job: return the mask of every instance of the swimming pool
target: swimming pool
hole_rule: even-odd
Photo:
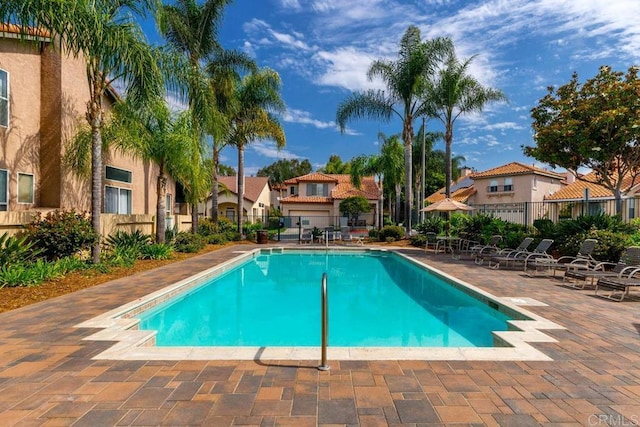
[[[288,251],[258,254],[196,288],[138,315],[140,329],[156,331],[155,346],[318,346],[320,338],[320,283],[323,272],[327,272],[329,301],[329,344],[337,346],[392,347],[491,347],[494,343],[493,331],[506,331],[512,317],[492,307],[451,285],[435,274],[420,268],[392,252]]]
[[[557,341],[540,330],[565,328],[521,307],[528,305],[547,305],[526,297],[499,298],[469,283],[464,282],[413,257],[410,251],[399,251],[380,248],[367,248],[361,249],[336,247],[329,250],[328,254],[338,253],[362,256],[375,255],[383,260],[390,256],[405,264],[411,271],[412,278],[400,287],[407,303],[428,306],[417,293],[407,292],[409,282],[414,291],[425,284],[414,279],[426,270],[448,285],[447,292],[456,289],[480,303],[480,311],[491,308],[498,312],[489,311],[490,316],[507,325],[507,330],[500,330],[502,326],[492,331],[494,347],[464,345],[459,347],[423,346],[429,340],[426,335],[417,333],[412,329],[405,333],[392,332],[398,345],[381,340],[364,345],[336,343],[339,336],[334,312],[351,312],[352,303],[363,299],[362,293],[351,293],[345,310],[336,303],[334,293],[339,293],[343,277],[356,273],[352,265],[336,270],[337,275],[329,280],[330,319],[328,356],[330,360],[499,360],[547,361],[552,359],[529,343]],[[141,330],[138,315],[155,312],[162,306],[197,294],[205,283],[227,275],[238,266],[253,260],[252,272],[266,276],[270,270],[276,271],[276,263],[266,262],[264,255],[283,255],[301,252],[300,248],[277,247],[236,251],[237,257],[216,264],[191,276],[76,325],[80,328],[91,328],[96,331],[84,339],[111,342],[95,359],[124,360],[311,360],[319,358],[320,333],[310,332],[311,336],[316,335],[316,344],[250,344],[246,340],[244,345],[157,345],[157,334],[155,330]],[[319,327],[320,276],[313,273],[311,283],[314,303],[309,305],[309,313],[316,309],[317,318],[304,329]],[[464,334],[457,326],[466,315],[454,314],[455,320],[447,319],[452,326],[445,335],[441,328],[435,336],[442,342]],[[362,291],[366,296],[377,295],[379,300],[392,302],[387,293],[380,293],[375,280]],[[395,318],[414,328],[418,322],[402,308],[394,311]],[[294,270],[313,271],[308,263],[295,266],[288,264],[282,276],[289,277]],[[267,300],[261,299],[254,318],[263,320]],[[324,269],[326,260],[310,252],[302,252],[315,257],[313,264]],[[442,319],[443,325],[448,322],[437,308],[430,316]],[[386,330],[386,322],[376,321],[380,329]],[[397,274],[395,268],[383,270],[390,275]],[[445,293],[438,293],[446,303]],[[297,309],[301,302],[289,308]],[[304,323],[295,320],[288,323]]]

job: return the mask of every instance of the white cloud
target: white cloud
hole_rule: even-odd
[[[265,141],[258,141],[248,146],[253,150],[262,156],[269,158],[286,159],[297,159],[302,157],[284,149],[278,149],[273,142]]]
[[[299,0],[280,0],[280,2],[281,6],[285,9],[291,9],[297,11],[301,10],[301,6]]]
[[[352,47],[346,47],[337,49],[333,51],[319,51],[314,56],[314,62],[323,70],[316,79],[317,84],[322,85],[340,87],[352,91],[361,91],[369,89],[383,89],[384,85],[379,81],[369,81],[367,78],[367,72],[370,65],[373,60],[377,59],[374,55],[360,51]]]
[[[312,118],[310,112],[294,109],[288,109],[283,116],[283,121],[293,123],[308,124],[320,129],[332,128],[335,129],[337,124],[333,121],[325,122]]]
[[[485,126],[486,131],[487,130],[522,130],[526,128],[526,127],[521,125],[514,122],[502,122],[500,123],[496,123]]]

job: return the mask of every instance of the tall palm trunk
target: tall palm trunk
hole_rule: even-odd
[[[198,208],[197,203],[193,203],[192,202],[191,207],[192,226],[191,230],[193,234],[197,233],[198,229]]]
[[[396,183],[395,186],[395,196],[394,217],[394,221],[396,224],[400,222],[401,202],[401,191],[402,193],[401,187],[402,187],[400,183]],[[390,199],[390,204],[391,202],[391,197]]]
[[[238,212],[237,214],[238,232],[242,234],[243,209],[244,181],[244,144],[240,143],[238,145],[238,163],[237,186],[237,208]]]
[[[87,120],[91,127],[91,143],[92,147],[91,158],[92,169],[91,202],[91,218],[92,226],[97,235],[101,235],[102,192],[102,140],[101,136],[102,120],[102,110],[100,93],[101,93],[99,77],[91,76],[91,80],[93,84],[91,88],[91,99],[88,104],[87,109]],[[92,262],[97,265],[100,261],[100,238],[92,247]]]
[[[211,217],[213,222],[216,223],[218,222],[218,214],[219,204],[218,197],[219,189],[218,174],[219,152],[216,148],[214,142],[212,161],[212,204]]]
[[[404,121],[402,138],[404,142],[405,177],[405,189],[404,222],[406,229],[406,236],[409,237],[412,229],[412,206],[413,202],[412,191],[412,160],[413,124],[413,118],[411,114],[406,114]],[[409,111],[409,108],[405,108],[405,111]]]
[[[156,215],[156,243],[165,243],[166,219],[166,193],[167,179],[164,174],[164,165],[161,164],[157,180],[157,192]]]
[[[447,198],[449,198],[451,194],[452,163],[452,135],[453,131],[452,127],[452,123],[449,121],[447,124],[445,134],[445,193]]]

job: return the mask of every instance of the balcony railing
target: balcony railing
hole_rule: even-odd
[[[487,193],[499,193],[510,192],[514,192],[514,186],[512,185],[498,185],[496,186],[488,186],[487,189]]]

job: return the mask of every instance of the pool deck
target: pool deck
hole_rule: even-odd
[[[364,426],[408,425],[491,425],[512,426],[559,425],[634,425],[640,423],[640,299],[618,303],[593,297],[593,290],[581,291],[563,287],[558,279],[524,276],[521,271],[490,270],[467,260],[456,261],[447,256],[404,247],[398,250],[494,295],[518,301],[540,302],[548,305],[527,305],[525,309],[566,328],[543,331],[557,341],[530,344],[554,361],[454,361],[394,360],[372,361],[329,361],[331,371],[317,371],[318,360],[286,361],[252,360],[238,361],[94,360],[95,356],[110,348],[114,342],[83,339],[98,331],[76,325],[238,255],[236,251],[253,248],[245,245],[227,248],[0,315],[0,426],[101,426],[196,425],[215,426],[238,425],[273,426],[359,425]]]

